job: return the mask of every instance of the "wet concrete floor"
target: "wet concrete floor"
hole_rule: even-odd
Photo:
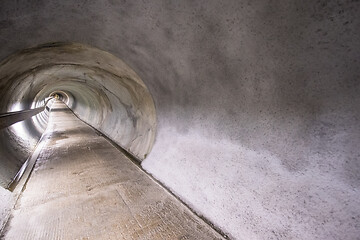
[[[53,105],[48,128],[44,138],[45,144],[38,158],[33,172],[13,211],[12,216],[3,234],[2,239],[14,239],[19,240],[48,239],[223,239],[220,235],[190,211],[180,202],[154,181],[135,164],[103,137],[90,127],[81,121],[61,102],[57,102]]]

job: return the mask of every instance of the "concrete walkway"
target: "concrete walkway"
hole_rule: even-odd
[[[175,198],[160,186],[116,148],[103,137],[98,135],[94,130],[81,121],[61,102],[55,102],[52,108],[49,125],[44,140],[46,142],[40,154],[32,174],[14,210],[2,237],[6,239],[26,240],[43,239],[148,239],[223,239],[220,235],[185,207]]]

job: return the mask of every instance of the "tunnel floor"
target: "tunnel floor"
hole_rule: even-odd
[[[33,171],[15,207],[3,234],[2,239],[106,239],[223,239],[220,235],[207,224],[193,213],[178,200],[152,179],[106,139],[80,120],[62,102],[58,101],[53,104],[50,116],[49,124],[42,141],[46,141],[37,160]]]

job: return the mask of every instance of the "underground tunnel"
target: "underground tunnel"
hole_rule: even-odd
[[[156,128],[156,117],[154,104],[151,95],[139,77],[119,59],[105,52],[78,44],[58,44],[54,43],[23,51],[6,59],[1,66],[1,78],[4,83],[1,96],[2,107],[1,112],[11,112],[35,108],[44,104],[47,99],[53,97],[62,101],[73,110],[75,114],[116,142],[135,157],[142,160],[150,151],[154,141]],[[18,168],[17,159],[24,162],[43,132],[46,124],[38,127],[39,123],[47,120],[35,118],[11,126],[3,131],[4,145],[9,144],[2,151],[2,156],[10,152],[15,156],[8,156],[1,169],[3,170],[1,182],[5,188]],[[14,170],[6,166],[14,164]],[[14,153],[21,154],[24,151],[23,155],[18,156]]]
[[[356,1],[309,1],[167,1],[158,2],[132,1],[5,1],[0,2],[0,217],[1,239],[350,239],[360,239],[360,121],[360,67],[360,3]]]

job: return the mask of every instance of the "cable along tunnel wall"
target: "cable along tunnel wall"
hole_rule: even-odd
[[[22,110],[36,107],[51,95],[59,92],[63,100],[74,112],[77,116],[109,137],[139,160],[144,159],[151,150],[155,138],[156,124],[156,115],[153,100],[147,88],[135,72],[119,59],[106,52],[80,44],[70,43],[55,43],[40,46],[22,51],[12,55],[0,63],[0,112],[8,112],[14,109]],[[7,130],[1,132],[0,165],[6,175],[1,174],[2,186],[6,185],[9,179],[14,176],[35,146],[47,124],[42,125],[41,131],[37,130],[41,120],[35,119],[23,121],[23,131],[11,131],[13,125]]]

